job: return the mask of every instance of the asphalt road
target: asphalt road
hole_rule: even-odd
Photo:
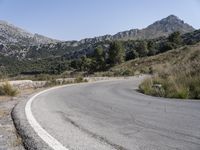
[[[133,79],[94,83],[84,84],[57,89],[46,92],[36,97],[32,104],[32,112],[35,118],[44,129],[67,148],[70,150],[108,150],[112,149],[129,150],[200,150],[200,101],[191,101],[175,100],[159,98],[144,95],[136,91],[138,84],[142,79],[137,77]]]

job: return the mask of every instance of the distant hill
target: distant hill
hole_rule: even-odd
[[[150,40],[154,42],[155,46],[153,50],[153,54],[157,54],[166,50],[169,50],[172,45],[168,42],[167,36],[172,33],[176,31],[182,32],[181,38],[183,41],[182,45],[190,45],[195,44],[200,41],[200,30],[196,30],[191,26],[173,15],[168,16],[168,17],[156,22],[144,29],[135,29],[118,33],[114,35],[107,35],[93,38],[89,38],[78,41],[62,41],[56,40],[37,34],[33,34],[26,31],[22,29],[10,24],[4,21],[0,21],[0,73],[4,72],[11,75],[21,73],[50,73],[52,74],[61,72],[64,70],[71,69],[70,62],[75,59],[79,59],[83,56],[92,57],[95,47],[102,46],[103,50],[108,53],[109,46],[111,41],[117,40],[121,40],[125,49],[126,53],[126,59],[128,60],[132,59],[137,55],[143,57],[143,51],[137,47],[143,42],[148,43]]]
[[[26,31],[20,28],[8,23],[5,21],[0,21],[0,43],[3,44],[13,44],[15,43],[28,46],[32,45],[36,45],[43,44],[59,42],[59,40],[55,40],[38,34],[33,34]]]
[[[130,40],[143,39],[150,39],[157,38],[161,36],[167,36],[172,33],[176,31],[180,31],[181,33],[185,33],[194,31],[195,29],[191,26],[180,19],[177,16],[171,15],[161,20],[157,21],[154,23],[143,29],[132,29],[128,31],[126,31],[120,32],[114,35],[107,35],[91,38],[87,38],[79,41],[75,41],[78,44],[90,43],[94,43],[107,40],[125,40],[132,39]],[[45,44],[59,42],[59,40],[55,40],[38,34],[33,34],[26,31],[20,28],[8,23],[4,21],[0,21],[0,43],[4,44],[13,43],[20,43],[26,45],[32,45]],[[73,42],[72,40],[71,44],[73,43],[74,45],[74,40]],[[70,42],[69,40],[68,43]]]
[[[79,41],[67,41],[63,42],[56,40],[37,34],[33,34],[26,31],[22,29],[8,23],[4,21],[0,21],[0,54],[4,56],[9,56],[14,57],[18,59],[39,59],[51,57],[59,57],[64,55],[67,58],[75,58],[92,53],[95,45],[99,43],[103,43],[105,47],[108,45],[104,44],[109,41],[118,40],[124,40],[122,41],[130,40],[147,39],[151,39],[161,37],[165,37],[172,33],[179,30],[182,34],[194,31],[195,29],[174,15],[167,16],[168,17],[158,21],[150,25],[146,28],[140,30],[138,29],[133,29],[128,31],[120,32],[114,35],[108,35],[91,38],[87,38]]]
[[[168,16],[168,17],[161,20],[157,21],[154,23],[150,25],[146,28],[140,30],[136,29],[134,29],[129,31],[121,32],[115,35],[114,36],[115,39],[136,39],[150,39],[157,38],[161,36],[167,36],[172,33],[176,31],[183,33],[191,32],[195,30],[194,28],[178,18],[177,16],[172,15]]]
[[[108,40],[130,40],[147,39],[152,39],[157,38],[163,36],[167,36],[172,33],[176,31],[178,31],[182,33],[182,34],[194,31],[195,29],[190,25],[186,23],[182,20],[177,17],[178,16],[171,15],[170,16],[155,22],[147,27],[143,29],[133,29],[126,31],[120,32],[114,35],[109,35],[101,36],[93,38],[84,39],[80,41],[81,43],[92,42],[96,42]]]

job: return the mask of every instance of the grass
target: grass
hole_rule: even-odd
[[[53,78],[53,79],[47,81],[45,85],[45,87],[50,87],[60,85],[70,84],[75,83],[88,82],[88,80],[83,78],[82,76],[79,76],[77,77],[73,80],[57,80]]]
[[[86,80],[81,76],[77,77],[74,81],[76,83],[86,82]]]
[[[132,75],[138,74],[151,73],[155,72],[155,69],[158,67],[169,64],[176,64],[179,60],[181,63],[182,59],[182,58],[186,58],[183,56],[186,56],[192,52],[191,48],[200,47],[200,43],[194,46],[185,46],[178,49],[173,50],[153,56],[145,57],[141,58],[137,58],[133,60],[128,61],[112,68],[108,71],[110,74],[114,74],[117,75],[117,74],[121,75],[125,74]]]
[[[16,89],[8,82],[6,82],[0,86],[0,95],[3,96],[16,96],[18,93],[17,89]]]
[[[160,55],[163,59],[163,61],[159,64],[152,66],[154,74],[152,78],[144,80],[141,85],[140,83],[139,89],[142,93],[155,96],[172,98],[189,99],[200,99],[200,44],[197,44],[197,45],[189,47],[185,47],[180,49],[173,50],[164,54]],[[158,58],[156,55],[153,59]],[[168,57],[168,60],[164,59]],[[173,56],[170,54],[174,54]]]

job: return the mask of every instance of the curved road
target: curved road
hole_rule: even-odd
[[[144,95],[136,92],[139,83],[143,77],[138,78],[136,77],[132,79],[83,84],[55,89],[38,95],[34,100],[31,107],[32,112],[35,118],[38,122],[47,132],[61,143],[65,147],[70,150],[111,150],[109,149],[130,150],[200,150],[200,102],[196,101],[190,101],[163,99]]]

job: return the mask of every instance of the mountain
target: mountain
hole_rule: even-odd
[[[135,29],[128,31],[121,32],[114,35],[114,39],[135,39],[133,40],[140,39],[150,39],[157,38],[161,36],[167,36],[172,33],[176,31],[178,31],[182,33],[182,34],[185,33],[194,31],[195,29],[191,26],[186,23],[184,23],[184,21],[179,19],[177,16],[171,15],[161,20],[157,21],[154,23],[150,25],[146,28],[139,30],[140,29]]]
[[[26,46],[33,45],[45,44],[59,42],[59,40],[55,40],[38,34],[33,34],[26,31],[20,28],[8,23],[4,21],[0,21],[0,43],[3,44],[12,44],[17,43],[23,45],[28,45]]]
[[[108,35],[91,38],[87,38],[79,41],[64,41],[64,42],[48,38],[44,36],[37,34],[33,34],[26,31],[22,29],[8,23],[4,21],[0,21],[0,55],[14,57],[18,59],[41,59],[51,57],[59,57],[63,56],[69,59],[74,58],[78,58],[81,56],[90,54],[93,52],[94,48],[97,44],[101,44],[105,47],[109,47],[109,41],[116,40],[121,40],[125,41],[128,40],[151,39],[161,37],[165,37],[172,33],[179,30],[182,34],[191,32],[195,30],[194,28],[183,21],[174,15],[171,15],[167,17],[154,23],[143,29],[133,29],[128,31],[120,32],[114,35]]]
[[[157,38],[162,36],[166,36],[165,37],[174,32],[177,31],[181,32],[182,34],[194,31],[195,29],[191,26],[180,19],[176,16],[175,15],[171,15],[161,20],[155,22],[147,27],[143,29],[133,29],[126,31],[120,32],[114,35],[108,35],[85,39],[81,40],[81,43],[92,42],[96,42],[108,40],[129,40],[148,39],[152,39]]]
[[[126,31],[120,32],[114,35],[107,35],[91,38],[86,38],[82,40],[78,41],[69,42],[71,41],[69,41],[66,43],[76,45],[88,43],[95,43],[107,40],[127,40],[132,39],[130,40],[145,39],[150,39],[157,38],[161,36],[167,36],[172,33],[176,31],[180,31],[181,33],[185,33],[194,31],[195,29],[176,16],[172,15],[168,16],[168,17],[161,20],[157,21],[154,23],[143,29],[132,29],[128,31]],[[15,43],[19,43],[25,45],[33,45],[46,44],[60,42],[59,40],[55,40],[38,34],[33,34],[15,26],[4,21],[0,21],[0,43],[5,44]]]

